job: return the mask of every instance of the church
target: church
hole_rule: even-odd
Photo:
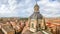
[[[45,19],[41,13],[40,14],[39,8],[40,8],[38,4],[37,5],[37,1],[34,7],[34,11],[32,15],[28,18],[28,25],[29,29],[22,34],[41,34],[39,33],[44,34],[53,34],[47,30],[47,26],[46,27]],[[49,32],[44,31],[46,30]]]
[[[34,7],[34,12],[30,17],[29,25],[30,31],[35,32],[37,31],[46,29],[46,25],[44,21],[45,20],[41,13],[40,13],[38,4],[36,2],[36,5]]]

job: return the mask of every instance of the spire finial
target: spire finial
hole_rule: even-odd
[[[35,7],[34,5],[34,10],[35,12],[39,12],[39,5],[37,4],[37,0],[35,0],[36,2]]]
[[[37,5],[37,0],[35,0],[36,2]]]

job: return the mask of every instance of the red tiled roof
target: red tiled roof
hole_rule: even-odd
[[[5,34],[1,31],[3,30],[0,30],[0,34]]]
[[[27,30],[22,34],[32,34],[32,32],[28,30]]]

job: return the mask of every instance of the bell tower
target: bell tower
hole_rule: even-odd
[[[43,29],[45,29],[45,24],[43,16],[40,14],[39,9],[39,4],[38,6],[37,1],[34,7],[34,12],[29,18],[29,30],[33,32],[35,32],[39,31]]]

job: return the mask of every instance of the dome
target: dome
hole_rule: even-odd
[[[42,19],[44,17],[38,12],[34,12],[30,17],[30,19]]]
[[[36,4],[34,7],[34,13],[29,17],[32,19],[42,19],[43,17],[39,12],[39,7],[37,3]]]

